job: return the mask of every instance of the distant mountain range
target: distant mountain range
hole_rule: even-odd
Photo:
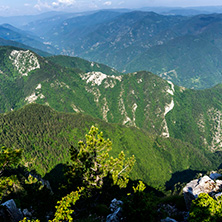
[[[41,38],[40,40],[40,37],[33,35],[20,29],[18,29],[14,27],[9,24],[2,24],[4,25],[0,25],[0,38],[6,41],[1,41],[0,45],[5,45],[7,40],[8,45],[17,46],[21,43],[20,48],[23,45],[24,48],[32,48],[47,52],[52,54],[56,54],[59,52],[52,46],[51,46],[45,42],[42,42]],[[14,43],[17,42],[17,45]],[[12,41],[14,42],[9,42]]]
[[[139,8],[139,10],[144,11],[151,11],[155,12],[159,14],[168,15],[175,15],[190,16],[202,14],[203,14],[222,13],[222,6],[199,6],[194,7],[147,7]]]
[[[0,16],[0,24],[8,23],[19,28],[20,28],[32,22],[39,20],[46,19],[50,18],[54,16],[59,16],[65,14],[69,14],[69,13],[53,11],[51,11],[49,12],[41,13],[36,15],[32,15],[14,16],[10,16],[8,17],[4,16]]]
[[[2,38],[0,38],[0,46],[12,46],[20,48],[25,49],[31,50],[39,55],[44,57],[51,56],[53,55],[44,51],[38,50],[40,49],[33,48],[31,47],[18,42],[9,40],[6,40]]]
[[[191,16],[171,15],[161,15],[153,12],[141,11],[112,11],[100,11],[93,13],[73,15],[68,14],[56,15],[46,19],[37,20],[23,27],[27,31],[39,36],[41,40],[45,45],[41,47],[36,43],[33,47],[43,50],[53,54],[53,49],[49,47],[54,47],[54,53],[61,53],[65,55],[78,56],[88,60],[103,63],[115,68],[121,72],[132,72],[140,70],[145,70],[150,71],[164,78],[172,81],[176,84],[190,88],[202,89],[211,87],[221,82],[222,78],[220,61],[222,48],[221,39],[222,14],[208,14]],[[20,43],[30,45],[27,40]]]
[[[9,45],[33,49],[37,49],[48,53],[36,52],[45,56],[52,54],[61,54],[81,57],[91,61],[94,61],[105,64],[116,69],[120,72],[132,72],[140,70],[150,71],[178,85],[188,88],[202,89],[214,86],[222,81],[222,69],[220,61],[222,46],[222,26],[222,14],[206,14],[191,16],[172,15],[172,13],[163,13],[164,8],[157,8],[162,15],[153,12],[143,11],[115,10],[106,10],[93,12],[79,13],[51,13],[35,16],[20,29],[14,27],[8,24],[4,24],[0,26],[0,38],[11,42],[7,42]],[[1,41],[0,44],[6,45],[6,42]],[[208,8],[208,12],[216,8]],[[18,46],[13,42],[19,42]]]

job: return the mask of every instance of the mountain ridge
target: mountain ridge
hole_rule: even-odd
[[[31,52],[11,47],[2,47],[0,53],[1,61],[0,65],[1,75],[1,89],[0,93],[1,107],[1,112],[4,112],[20,108],[26,104],[33,103],[46,104],[58,111],[79,113],[84,113],[103,120],[110,123],[119,123],[126,126],[133,126],[147,131],[152,134],[164,137],[173,137],[191,143],[197,147],[214,152],[218,151],[222,149],[222,144],[217,142],[219,138],[222,138],[222,131],[217,126],[221,124],[222,110],[222,102],[220,96],[222,89],[221,84],[216,87],[204,90],[192,90],[180,87],[153,74],[145,71],[123,74],[119,73],[115,70],[104,65],[86,61],[81,59],[62,56],[43,58]],[[68,68],[58,65],[64,63]]]
[[[168,15],[162,15],[155,13],[138,11],[117,13],[118,12],[109,12],[105,18],[102,11],[86,15],[62,20],[58,23],[52,25],[46,33],[42,36],[61,52],[63,55],[79,56],[88,60],[106,64],[122,72],[132,72],[140,70],[146,70],[162,76],[169,73],[168,77],[171,77],[173,82],[187,88],[193,88],[200,89],[209,88],[221,82],[221,69],[219,61],[221,56],[222,44],[220,40],[222,35],[221,33],[222,19],[221,14],[205,14],[192,16]],[[202,43],[196,45],[192,43],[197,39]],[[159,51],[164,52],[159,60]],[[211,49],[217,52],[214,56]],[[210,83],[207,82],[207,78],[211,78]],[[141,58],[147,62],[141,63]],[[175,71],[178,78],[171,71]],[[94,17],[98,19],[92,22]],[[151,59],[149,53],[153,55]],[[195,59],[195,52],[197,54]],[[199,59],[196,63],[197,58]]]

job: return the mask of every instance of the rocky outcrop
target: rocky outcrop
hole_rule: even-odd
[[[32,213],[27,210],[29,209],[25,209],[22,211],[24,216],[27,217],[32,217]]]
[[[213,178],[217,178],[219,177],[219,173],[218,175],[214,174],[212,174],[211,173],[211,178],[209,176],[204,176],[198,179],[193,180],[186,185],[183,189],[183,192],[186,205],[187,209],[191,209],[190,208],[192,201],[198,197],[200,193],[206,193],[212,196],[214,196],[218,195],[222,187],[222,180],[216,180],[210,179]]]
[[[181,218],[185,219],[182,221],[187,221],[187,219],[189,214],[190,213],[186,211],[182,211],[178,209],[175,205],[165,204],[160,204],[159,207],[160,207],[157,212],[160,213],[161,213],[168,216],[167,218],[161,220],[161,222],[175,222],[176,220],[172,218]]]
[[[222,175],[214,171],[212,171],[209,176],[212,180],[215,180],[221,177]]]
[[[117,222],[121,221],[121,217],[122,211],[121,205],[124,203],[120,200],[118,200],[115,198],[111,201],[110,208],[110,209],[112,213],[107,216],[106,221],[107,222]]]
[[[28,50],[27,51],[19,50],[13,50],[10,55],[9,58],[11,61],[12,59],[12,63],[14,66],[22,76],[28,76],[28,74],[32,71],[36,69],[40,69],[40,64],[36,55],[32,52]]]
[[[166,218],[161,220],[161,222],[178,222],[176,220],[169,217]]]
[[[6,201],[5,203],[1,204],[2,209],[3,209],[1,213],[1,217],[0,220],[4,222],[4,221],[9,222],[18,222],[23,219],[23,215],[20,209],[18,209],[13,199]]]

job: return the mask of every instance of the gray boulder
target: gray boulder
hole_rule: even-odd
[[[117,200],[115,197],[111,202],[110,207],[111,212],[113,212],[117,210],[123,203],[121,200]]]
[[[222,186],[222,182],[221,180],[217,180],[215,181],[210,178],[211,177],[205,176],[198,179],[193,180],[186,185],[183,189],[183,193],[187,209],[191,209],[190,208],[192,201],[198,197],[200,193],[207,193],[212,196],[213,196],[219,191]]]
[[[216,198],[220,197],[221,195],[222,197],[222,192],[220,192],[216,194],[215,197]]]
[[[2,204],[0,205],[3,206],[5,209],[5,215],[8,219],[7,218],[7,222],[18,222],[23,219],[23,215],[20,209],[18,209],[13,199],[9,200]]]
[[[27,217],[32,217],[32,213],[27,210],[29,209],[23,209],[23,211],[22,211],[24,216]]]
[[[178,222],[176,220],[169,217],[166,218],[161,220],[161,222]]]
[[[214,171],[211,172],[209,177],[213,180],[215,180],[222,176],[222,175]]]
[[[107,222],[119,222],[121,220],[122,210],[121,205],[124,203],[120,200],[117,200],[115,197],[111,202],[110,206],[110,210],[112,213],[107,216],[106,221]]]
[[[121,213],[122,210],[121,207],[118,207],[113,213],[108,215],[106,219],[106,222],[119,222],[120,221]]]

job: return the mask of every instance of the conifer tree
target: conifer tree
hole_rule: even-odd
[[[3,146],[3,147],[0,148],[0,202],[2,201],[3,197],[4,197],[10,193],[15,187],[15,183],[17,182],[17,178],[15,175],[9,176],[11,177],[6,177],[3,175],[5,170],[9,167],[10,167],[14,166],[18,164],[21,158],[21,153],[23,152],[19,149],[7,148]]]
[[[110,157],[109,152],[112,148],[112,142],[108,139],[103,139],[103,133],[98,130],[95,126],[92,126],[89,132],[85,137],[87,142],[79,141],[77,149],[73,145],[70,149],[72,163],[69,167],[67,174],[68,179],[71,184],[78,187],[84,186],[90,189],[93,188],[101,188],[103,184],[103,180],[106,176],[111,175],[113,180],[113,184],[122,187],[126,187],[129,179],[129,174],[131,171],[135,162],[135,157],[133,156],[126,158],[124,152],[122,151],[117,158]]]
[[[1,177],[3,173],[6,168],[12,166],[17,165],[21,158],[21,153],[22,153],[21,149],[17,149],[7,148],[3,146],[3,147],[0,148],[0,175]]]

